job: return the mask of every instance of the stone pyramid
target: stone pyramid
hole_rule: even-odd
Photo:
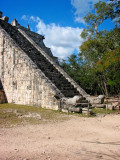
[[[83,96],[82,101],[83,103],[87,102],[86,99],[89,95],[70,77],[67,74],[59,65],[56,57],[54,57],[50,49],[46,47],[43,41],[44,37],[38,34],[31,31],[30,30],[29,26],[26,28],[18,24],[15,18],[10,25],[8,22],[8,17],[2,17],[1,15],[0,20],[0,80],[2,88],[1,89],[4,93],[7,102],[10,103],[38,106],[57,110],[60,104],[60,100],[66,98],[71,98],[75,96]]]

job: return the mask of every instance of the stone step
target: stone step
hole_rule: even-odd
[[[92,104],[92,107],[95,108],[105,108],[107,106],[104,104]]]
[[[73,94],[67,93],[69,94],[62,94],[67,98],[71,98],[77,95],[75,94],[71,93]]]
[[[90,108],[88,112],[88,110],[87,107],[85,111],[85,108],[82,108],[82,114],[89,115],[93,112],[92,111]]]
[[[60,75],[54,75],[54,76],[46,74],[48,76],[52,79],[57,79],[62,80],[66,82],[67,81],[68,83],[68,81],[63,79],[65,78]]]
[[[84,108],[88,107],[88,103],[82,103],[79,105],[83,108]]]
[[[49,71],[45,71],[44,73],[52,76],[61,76],[63,75],[59,75],[61,74],[56,72],[53,74],[53,71],[52,73],[49,69]]]
[[[78,94],[80,93],[75,90],[70,90],[70,88],[68,93],[68,91],[68,90],[61,90],[61,92],[65,94],[69,94],[70,93],[71,95],[73,93],[77,95]]]
[[[65,90],[60,90],[63,92],[69,93],[68,92],[69,89],[69,92],[80,93],[78,91],[74,89],[69,88]]]
[[[68,113],[69,112],[82,113],[82,109],[79,107],[69,107]]]
[[[58,86],[61,86],[61,83],[64,87],[68,86],[66,84],[66,81],[60,80],[51,79],[53,83],[54,83]],[[72,86],[72,85],[71,84],[71,86]]]
[[[70,90],[68,89],[73,90],[74,90],[74,87],[70,86],[69,87],[63,86],[65,87],[61,87],[61,90]]]
[[[84,100],[84,98],[81,103],[88,103],[88,100]]]
[[[73,86],[67,83],[68,84],[64,84],[60,83],[62,84],[57,84],[61,86],[59,87],[73,87]]]

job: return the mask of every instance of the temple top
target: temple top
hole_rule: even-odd
[[[7,22],[9,21],[9,17],[5,16],[3,18],[3,13],[4,12],[0,11],[0,19],[1,19]],[[20,25],[16,19],[13,19],[13,21],[11,23],[12,26],[20,26]],[[27,29],[30,30],[30,28],[28,24],[27,25]]]
[[[12,19],[14,20],[11,22],[11,25],[19,30],[19,29],[25,32],[25,34],[27,34],[35,43],[41,47],[44,52],[46,52],[46,54],[47,54],[54,59],[55,62],[58,63],[58,61],[57,57],[54,57],[52,53],[50,48],[46,47],[43,41],[44,38],[45,40],[45,37],[44,36],[34,32],[30,30],[29,24],[27,24],[27,27],[21,26],[16,19]],[[6,16],[3,17],[3,14],[0,10],[0,19],[1,19],[8,23],[9,18]]]

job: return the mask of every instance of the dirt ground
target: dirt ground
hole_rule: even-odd
[[[73,116],[68,120],[61,122],[52,123],[36,125],[30,125],[20,126],[9,128],[0,128],[0,160],[97,160],[101,159],[110,160],[120,160],[120,114],[117,115],[111,115],[96,117],[92,118],[78,117]]]

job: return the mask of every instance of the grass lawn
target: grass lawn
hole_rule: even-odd
[[[60,113],[60,112],[48,109],[46,109],[39,107],[31,106],[19,105],[13,104],[9,104],[5,103],[7,104],[0,104],[0,127],[10,127],[18,125],[35,124],[47,123],[52,122],[54,123],[55,122],[61,121],[69,119],[69,117],[68,115],[64,113]]]
[[[99,109],[93,108],[92,111],[93,114],[88,116],[83,114],[75,113],[71,113],[69,114],[57,111],[56,111],[49,109],[45,109],[40,107],[30,106],[23,105],[11,104],[6,103],[4,104],[0,104],[0,127],[11,127],[21,125],[33,124],[31,125],[40,124],[53,123],[70,119],[72,116],[83,117],[93,117],[99,114],[111,114],[118,113],[118,111],[114,110],[113,111],[104,109]]]
[[[92,111],[94,114],[111,114],[118,113],[118,111],[116,110],[108,110],[110,109],[107,110],[103,108],[93,108]]]

